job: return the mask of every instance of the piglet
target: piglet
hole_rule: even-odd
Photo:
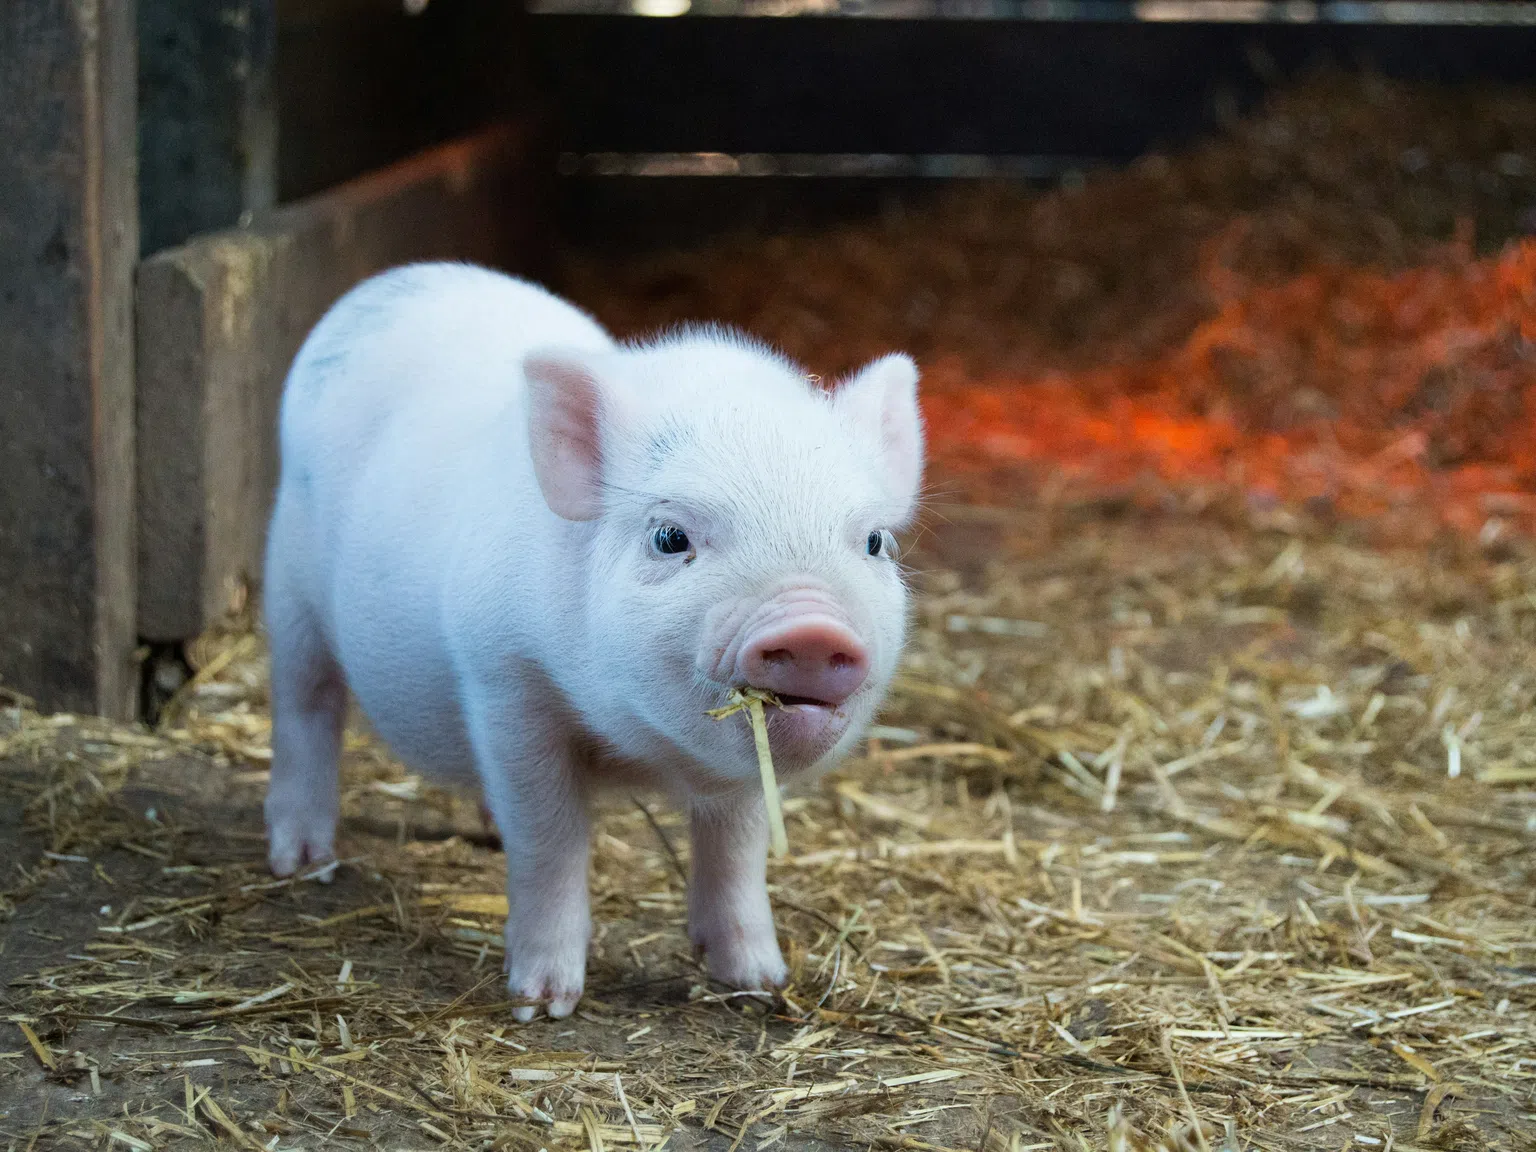
[[[881,358],[829,391],[772,350],[723,327],[685,328],[645,344],[618,344],[585,313],[530,283],[466,265],[418,264],[366,280],[332,308],[303,344],[285,385],[280,421],[281,473],[269,534],[264,597],[272,660],[273,764],[265,808],[271,869],[280,877],[331,859],[338,816],[338,758],[349,689],[390,749],[414,770],[442,782],[477,786],[503,842],[507,869],[506,980],[519,1019],[568,1016],[582,995],[588,939],[588,797],[602,785],[658,787],[687,806],[691,828],[690,935],[716,979],[747,990],[778,986],[786,977],[766,889],[767,824],[753,742],[745,718],[709,719],[735,686],[769,689],[784,703],[767,718],[778,773],[803,779],[832,765],[860,737],[889,685],[905,637],[907,600],[893,534],[913,518],[923,467],[916,366],[904,355]]]

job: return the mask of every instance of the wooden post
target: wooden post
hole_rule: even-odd
[[[144,261],[138,276],[139,478],[139,626],[142,637],[157,643],[190,639],[223,616],[234,592],[259,578],[269,509],[277,477],[276,422],[281,388],[291,361],[308,332],[335,300],[359,280],[394,265],[422,259],[460,259],[538,274],[543,215],[539,202],[540,174],[553,168],[524,127],[496,126],[260,218],[252,226],[203,236]]]
[[[128,716],[136,699],[133,267],[138,251],[136,188],[136,61],[134,0],[7,0],[0,4],[0,392],[0,687],[32,697],[43,707]]]

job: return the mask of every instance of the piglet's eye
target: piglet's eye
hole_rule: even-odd
[[[897,548],[895,539],[889,531],[881,530],[871,531],[867,538],[866,545],[867,554],[873,557],[883,556],[889,559],[896,559]]]
[[[690,550],[690,542],[684,531],[676,525],[667,524],[656,528],[652,537],[652,543],[658,553],[665,555],[673,555],[685,553]]]

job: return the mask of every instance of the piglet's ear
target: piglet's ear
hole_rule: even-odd
[[[923,466],[923,435],[917,398],[918,368],[909,356],[892,354],[872,362],[836,389],[834,402],[860,424],[878,429],[887,494],[902,507],[902,520],[909,518],[917,501]]]
[[[530,447],[536,477],[548,507],[560,517],[574,521],[594,520],[601,512],[602,458],[601,423],[602,389],[599,378],[588,358],[581,352],[546,351],[533,353],[524,360],[523,369],[527,380]]]

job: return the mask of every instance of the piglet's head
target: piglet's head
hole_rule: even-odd
[[[794,365],[735,334],[709,328],[610,353],[542,352],[527,359],[532,457],[540,488],[554,514],[589,526],[573,535],[587,549],[584,630],[592,698],[576,702],[603,737],[632,755],[680,757],[684,770],[712,781],[755,779],[757,768],[745,722],[715,722],[704,716],[738,686],[770,689],[787,707],[768,711],[770,742],[781,773],[820,769],[844,753],[871,720],[895,669],[905,635],[907,600],[893,535],[913,519],[921,482],[922,446],[915,364],[900,354],[879,359],[829,391],[817,387]]]

